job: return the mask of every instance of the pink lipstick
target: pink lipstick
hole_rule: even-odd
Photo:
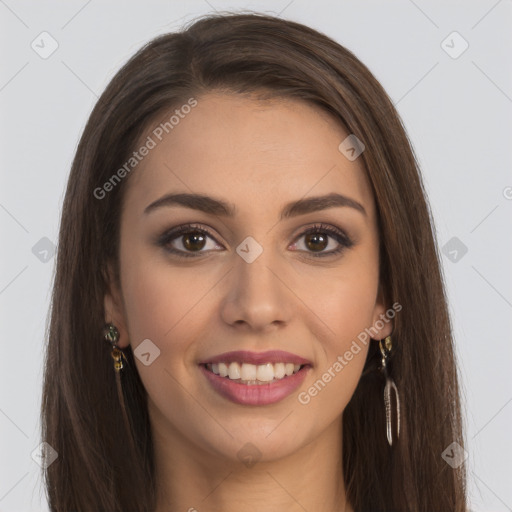
[[[283,400],[295,391],[302,383],[312,365],[310,361],[291,353],[278,350],[273,350],[261,353],[246,351],[236,351],[223,353],[204,360],[199,363],[200,368],[212,388],[220,395],[235,403],[243,405],[269,405]]]

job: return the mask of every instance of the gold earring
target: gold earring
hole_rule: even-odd
[[[112,345],[112,350],[111,355],[114,360],[114,368],[116,372],[120,372],[124,367],[122,359],[124,358],[126,362],[126,357],[122,351],[117,347],[117,343],[119,339],[119,332],[116,327],[112,323],[108,323],[105,327],[104,335],[104,339]]]
[[[386,415],[386,432],[389,445],[392,446],[393,442],[392,414],[391,391],[394,391],[395,402],[396,406],[396,417],[397,421],[396,430],[396,436],[398,440],[400,429],[400,403],[398,390],[393,380],[389,374],[388,368],[388,364],[392,348],[391,336],[387,336],[384,340],[384,345],[381,339],[379,341],[379,345],[382,356],[382,361],[381,370],[384,373],[386,380],[384,391],[384,400]]]

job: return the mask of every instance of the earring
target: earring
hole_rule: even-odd
[[[381,371],[384,373],[386,380],[384,391],[384,399],[386,415],[386,429],[388,442],[391,447],[393,443],[392,414],[391,393],[393,390],[396,404],[396,417],[397,421],[396,430],[396,436],[398,440],[400,429],[400,404],[398,390],[393,380],[389,374],[388,368],[388,364],[392,347],[391,336],[387,336],[384,340],[384,345],[383,340],[379,340],[379,345],[382,356],[382,360]]]
[[[114,360],[115,377],[117,393],[121,413],[122,413],[126,427],[129,432],[133,432],[130,420],[127,411],[127,406],[125,401],[123,387],[121,381],[121,370],[124,368],[123,359],[128,363],[125,354],[116,346],[119,339],[119,330],[111,323],[105,324],[104,339],[112,345],[112,350],[111,355]],[[130,443],[133,451],[137,454],[137,448],[134,443],[132,433],[129,437]]]
[[[120,372],[124,367],[122,359],[124,358],[126,362],[126,357],[122,351],[117,347],[117,343],[119,339],[119,332],[115,326],[111,322],[105,326],[104,339],[112,345],[112,350],[111,355],[114,360],[114,368],[116,372]]]

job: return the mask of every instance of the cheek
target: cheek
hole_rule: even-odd
[[[335,338],[334,342],[342,349],[348,341],[356,338],[359,334],[372,325],[378,287],[376,280],[370,279],[360,279],[354,278],[340,284],[336,292],[333,291],[326,305],[326,316],[335,334]]]
[[[204,309],[207,301],[201,299],[214,283],[213,277],[203,276],[194,271],[185,272],[173,269],[161,261],[156,262],[143,253],[139,257],[134,253],[126,258],[122,283],[128,332],[138,372],[151,401],[157,404],[157,411],[166,411],[164,415],[179,423],[176,411],[186,409],[189,397],[182,389],[182,384],[187,380],[187,367],[190,363],[195,341],[202,336],[201,325],[208,316]],[[143,357],[139,358],[137,354],[150,352],[150,364],[145,365]]]
[[[322,285],[311,297],[311,302],[314,306],[314,315],[310,315],[312,324],[316,322],[317,335],[321,343],[321,356],[318,372],[330,371],[330,375],[325,375],[325,380],[336,384],[329,384],[329,388],[338,388],[348,401],[358,381],[363,368],[368,350],[369,338],[367,331],[373,326],[378,289],[377,255],[371,251],[364,257],[359,253],[337,272],[331,274],[329,279],[323,279],[318,283]],[[334,372],[337,378],[331,378]]]
[[[323,272],[319,273],[317,269],[307,269],[302,272],[301,279],[301,296],[305,296],[308,305],[314,314],[312,318],[316,317],[318,325],[324,325],[322,337],[330,350],[334,349],[341,350],[353,339],[373,323],[377,299],[379,279],[378,270],[378,255],[371,245],[349,254],[338,268],[327,269]]]
[[[214,283],[213,276],[202,275],[200,271],[180,271],[178,267],[172,268],[160,255],[158,258],[144,251],[134,252],[127,254],[121,265],[123,293],[128,327],[132,345],[137,345],[142,339],[154,336],[155,343],[166,344],[171,338],[174,344],[179,342],[180,338],[176,337],[176,333],[184,329],[189,317],[197,315],[202,297]]]
[[[332,290],[323,306],[320,299],[317,303],[321,309],[319,315],[329,327],[328,333],[322,340],[323,357],[320,365],[319,372],[328,371],[337,375],[336,381],[339,386],[331,386],[343,388],[343,394],[347,394],[347,401],[356,385],[362,371],[367,356],[369,338],[364,330],[372,326],[377,290],[377,282],[372,279],[355,279],[341,281],[336,288]],[[330,381],[328,374],[324,377]]]
[[[365,330],[372,326],[373,317],[378,287],[378,276],[370,271],[363,274],[355,274],[347,275],[333,283],[326,284],[325,294],[317,294],[315,303],[315,315],[309,315],[321,333],[317,332],[320,350],[317,365],[314,372],[305,384],[297,398],[299,404],[307,413],[316,418],[319,424],[329,424],[340,416],[352,397],[362,374],[369,347],[369,338]]]

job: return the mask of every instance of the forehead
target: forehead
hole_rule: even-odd
[[[259,100],[254,97],[234,94],[211,93],[197,98],[197,105],[190,109],[179,110],[172,124],[167,123],[167,131],[157,128],[170,120],[176,110],[162,114],[141,139],[140,146],[150,137],[154,144],[131,174],[124,200],[140,210],[163,194],[175,191],[205,194],[225,198],[238,206],[237,210],[248,213],[252,205],[269,211],[288,201],[296,200],[305,196],[326,194],[334,191],[348,195],[362,203],[371,215],[373,199],[361,159],[350,161],[337,148],[349,134],[327,113],[300,100],[288,99]]]

